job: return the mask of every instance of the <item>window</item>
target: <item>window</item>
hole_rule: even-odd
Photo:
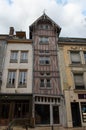
[[[50,29],[50,26],[47,24],[40,24],[39,27],[39,29],[46,29],[46,30]]]
[[[40,79],[40,87],[45,87],[44,79]]]
[[[10,63],[17,63],[18,57],[18,51],[11,51]]]
[[[40,37],[39,42],[41,44],[48,44],[49,40],[48,37]]]
[[[41,55],[42,54],[44,55],[47,54],[45,55],[50,54],[49,50],[39,50],[39,54]]]
[[[50,80],[51,79],[46,79],[46,87],[51,87]]]
[[[21,55],[20,62],[23,63],[27,63],[28,61],[28,51],[21,51]]]
[[[12,70],[8,72],[8,76],[7,87],[14,87],[15,84],[16,72],[15,70]]]
[[[75,87],[75,89],[85,89],[83,78],[83,74],[74,74]]]
[[[51,87],[50,79],[48,79],[42,78],[44,79],[40,79],[40,87]]]
[[[19,87],[24,87],[22,86],[26,87],[26,81],[27,77],[26,79],[27,73],[26,69],[25,71],[23,70],[22,69],[19,73]]]
[[[40,65],[49,65],[50,63],[50,57],[40,57],[39,60]]]
[[[85,62],[86,64],[86,52],[84,52],[84,56]]]
[[[50,76],[50,72],[40,72],[40,76]]]
[[[73,52],[69,53],[71,54],[71,59],[72,63],[76,64],[81,63],[80,54],[79,52]]]

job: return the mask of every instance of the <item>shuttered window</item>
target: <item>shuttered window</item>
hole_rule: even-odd
[[[83,74],[74,74],[75,87],[75,89],[85,89],[84,83],[84,79]]]
[[[71,56],[71,62],[77,64],[77,63],[81,63],[80,54],[79,52],[70,52]]]

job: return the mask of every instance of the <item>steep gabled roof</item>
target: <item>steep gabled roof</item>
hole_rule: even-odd
[[[30,25],[30,29],[40,21],[43,21],[48,20],[51,24],[55,26],[59,32],[61,31],[61,27],[57,24],[49,17],[48,17],[45,13],[41,16],[35,21]]]

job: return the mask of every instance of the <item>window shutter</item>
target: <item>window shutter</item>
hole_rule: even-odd
[[[72,62],[79,63],[80,61],[80,56],[79,52],[71,52],[71,58]]]
[[[77,84],[80,85],[78,84],[83,85],[84,84],[83,79],[83,74],[76,74],[74,75],[75,83],[76,84]]]

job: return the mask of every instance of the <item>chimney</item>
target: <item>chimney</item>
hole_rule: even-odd
[[[9,34],[9,35],[13,36],[11,35],[14,35],[14,27],[10,27]]]

